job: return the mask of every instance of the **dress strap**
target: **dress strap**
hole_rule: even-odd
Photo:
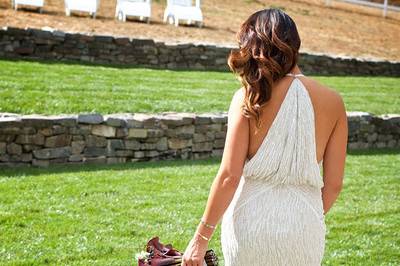
[[[300,74],[287,73],[286,76],[290,76],[295,77],[303,76],[305,75],[300,73]]]

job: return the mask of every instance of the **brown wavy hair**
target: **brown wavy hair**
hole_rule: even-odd
[[[286,75],[298,62],[299,50],[301,42],[295,23],[286,13],[279,9],[272,8],[258,11],[251,15],[241,26],[236,36],[239,45],[239,49],[232,49],[228,59],[228,64],[230,68],[238,77],[245,89],[245,97],[244,102],[241,108],[244,115],[249,118],[256,118],[256,126],[258,130],[261,125],[260,117],[261,113],[261,109],[271,97],[271,89],[274,83]]]

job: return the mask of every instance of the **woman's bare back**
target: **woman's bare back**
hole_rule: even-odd
[[[315,129],[317,158],[319,163],[323,160],[325,151],[330,137],[342,110],[343,104],[340,94],[333,90],[306,76],[297,77],[302,81],[310,96],[314,110],[315,118]],[[271,98],[267,104],[263,108],[260,118],[262,122],[261,127],[257,133],[254,119],[249,120],[250,126],[249,146],[248,159],[252,158],[261,144],[264,137],[271,126],[273,120],[276,116],[282,102],[294,77],[286,76],[279,81],[272,89]]]

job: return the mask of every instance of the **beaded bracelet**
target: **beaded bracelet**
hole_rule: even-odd
[[[217,227],[215,226],[207,223],[202,219],[201,218],[201,223],[207,227],[210,228],[214,229],[215,228]]]

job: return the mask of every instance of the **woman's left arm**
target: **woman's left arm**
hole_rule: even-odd
[[[241,113],[241,107],[244,97],[244,89],[242,88],[235,92],[230,105],[228,113],[227,131],[224,149],[219,170],[211,186],[209,195],[203,216],[202,217],[205,223],[216,226],[219,222],[232,200],[241,178],[245,161],[248,153],[249,133],[249,120]],[[212,235],[215,229],[206,226],[199,221],[195,234],[189,243],[184,253],[181,266],[202,266],[203,264],[205,253],[208,247],[208,242]]]

